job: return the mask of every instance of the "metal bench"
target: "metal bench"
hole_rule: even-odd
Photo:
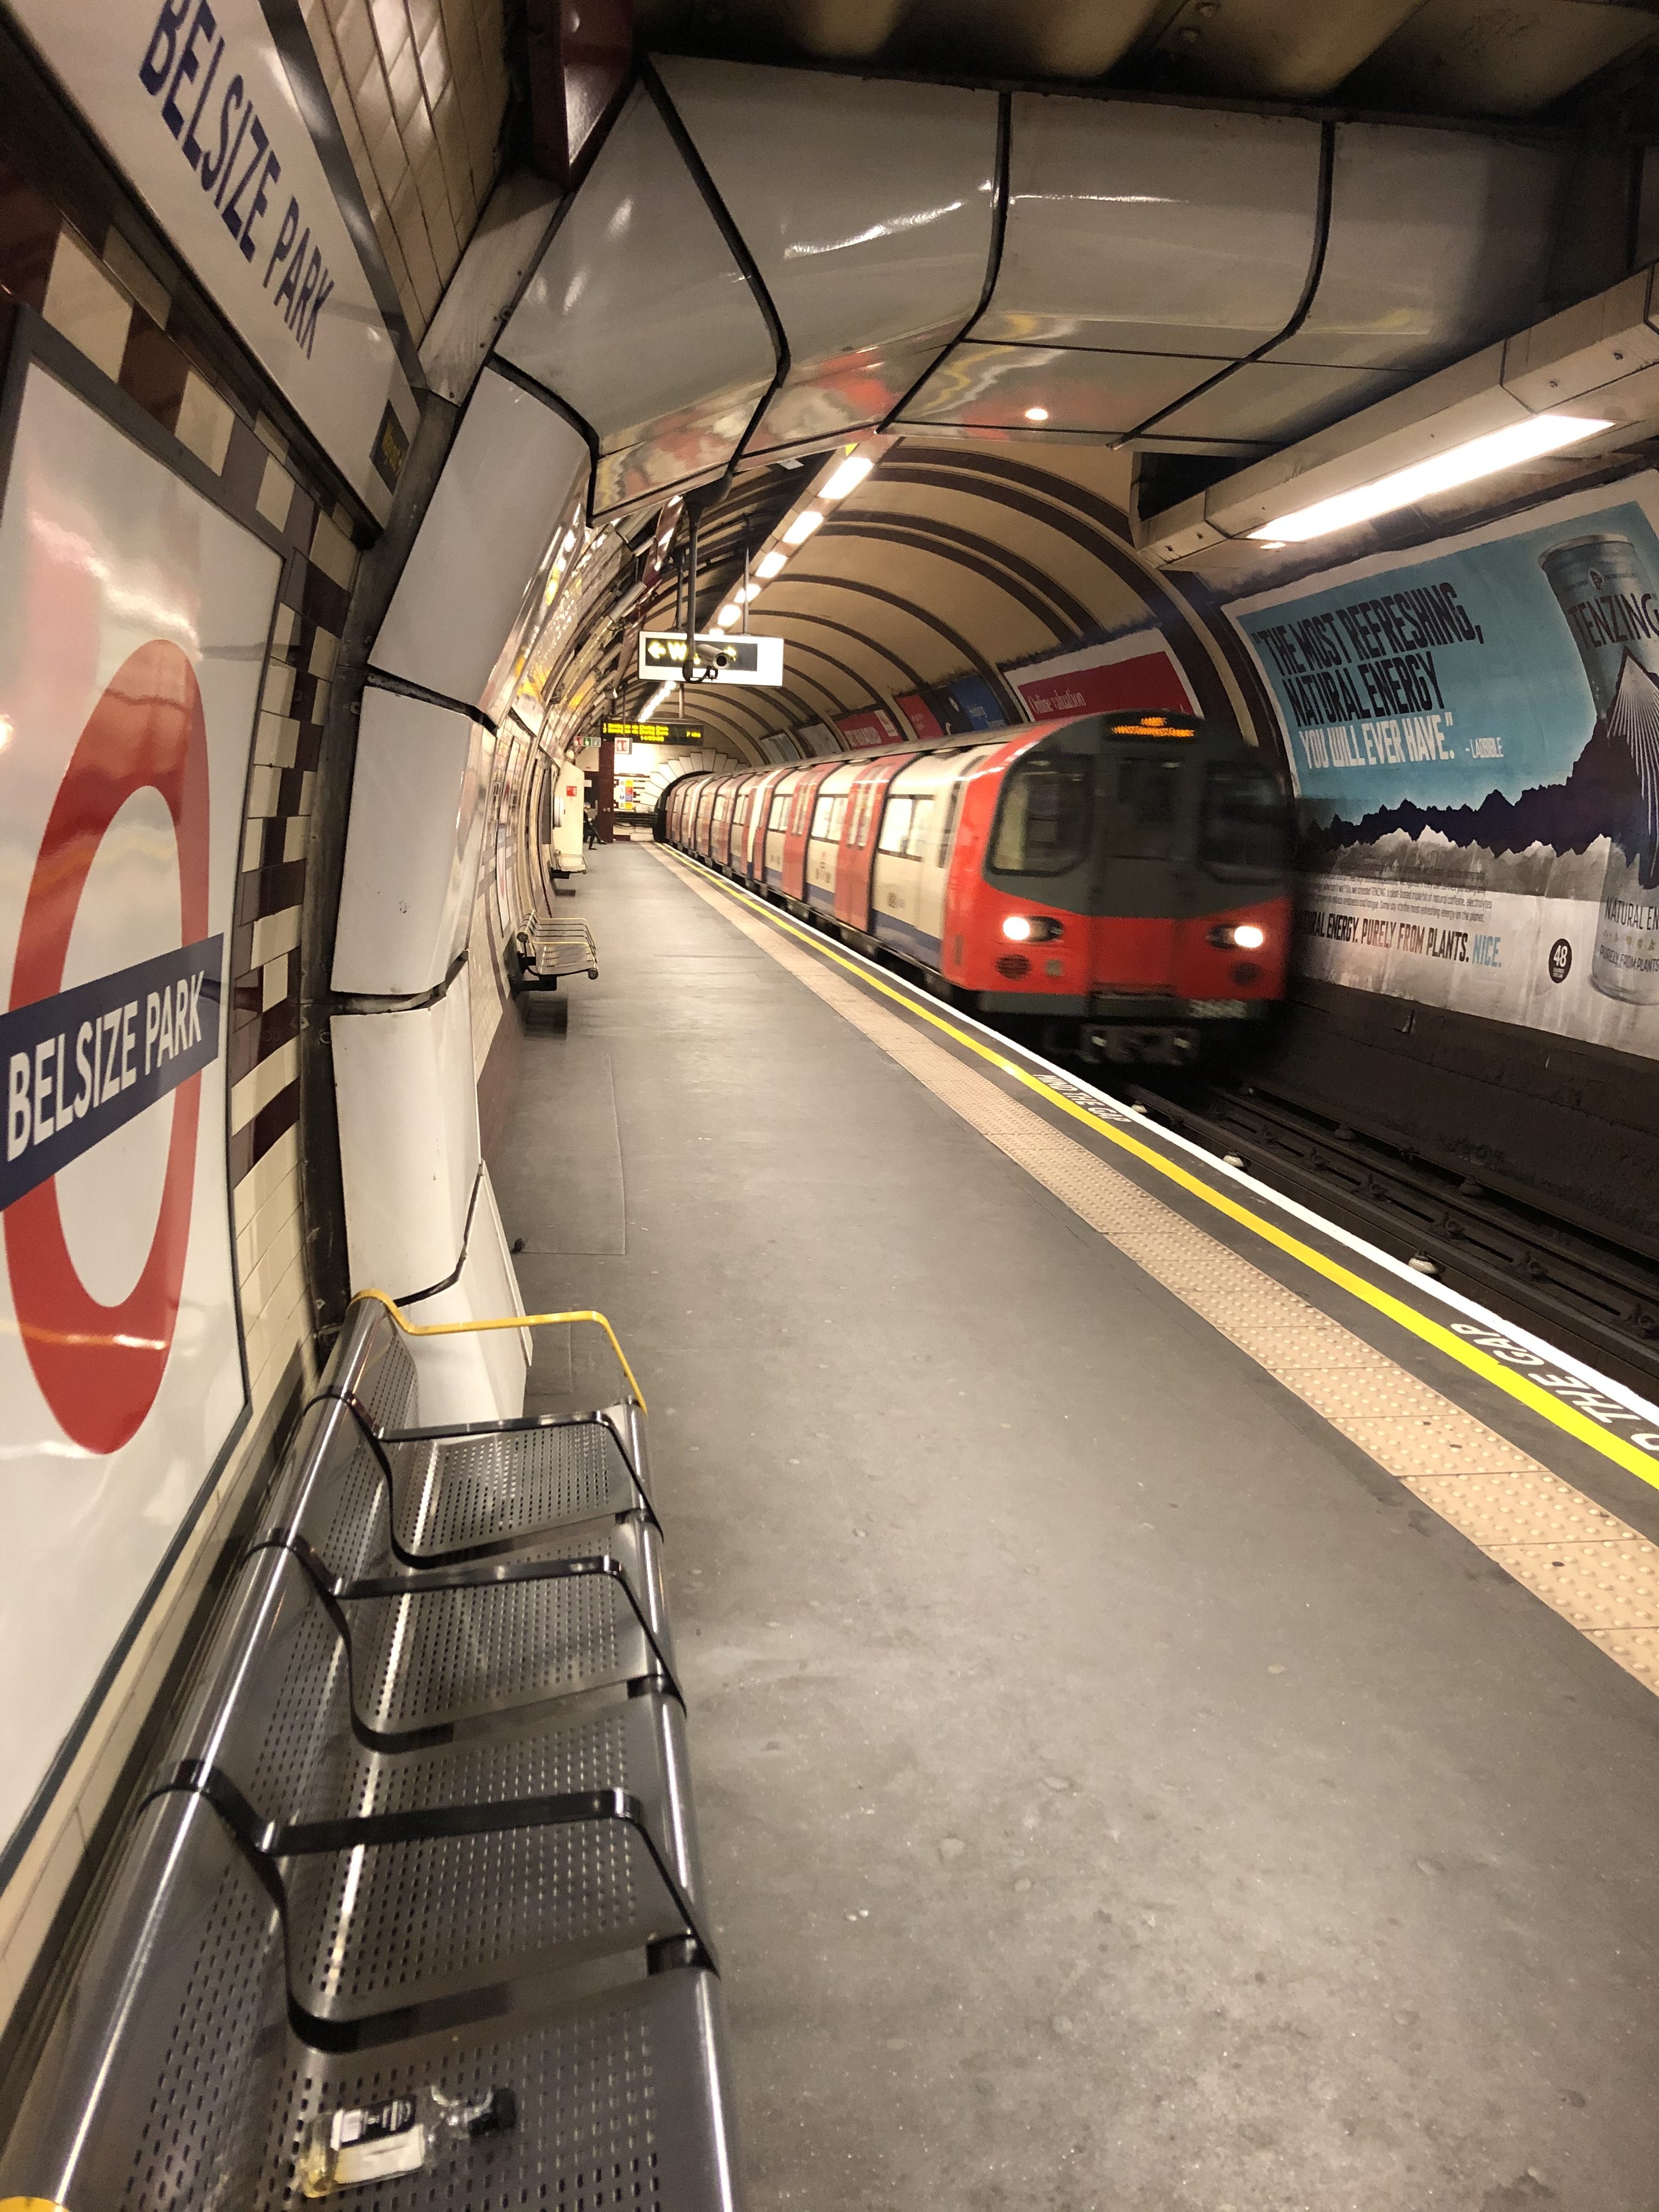
[[[255,1541],[283,1546],[304,1565],[321,1595],[335,1607],[352,1656],[353,1681],[363,1725],[380,1730],[417,1729],[582,1691],[639,1681],[661,1681],[677,1696],[656,1528],[641,1509],[539,1530],[508,1554],[412,1562],[400,1553],[394,1530],[392,1486],[373,1444],[343,1401],[331,1395],[315,1401],[302,1418],[288,1466],[256,1523]]]
[[[653,1518],[644,1421],[637,1405],[628,1400],[592,1413],[436,1428],[419,1426],[416,1368],[405,1343],[384,1307],[362,1300],[352,1308],[319,1395],[339,1397],[349,1406],[373,1445],[389,1487],[392,1523],[403,1558],[426,1563],[514,1543],[577,1521],[641,1508]]]
[[[148,1800],[131,1826],[93,1935],[58,2013],[0,2164],[0,2192],[77,2208],[127,2207],[129,2212],[291,2212],[303,2133],[315,2118],[424,2094],[472,2101],[492,2091],[507,2126],[436,2140],[419,2172],[362,2184],[343,2197],[352,2212],[408,2212],[425,2207],[671,2205],[688,2212],[734,2212],[740,2203],[732,2153],[718,1982],[708,1967],[684,1965],[592,1990],[532,1983],[477,2017],[451,2002],[319,2029],[293,2004],[282,1894],[208,1798],[194,1789],[171,1789]]]
[[[354,2209],[672,2204],[685,2212],[734,2212],[739,2202],[714,1962],[705,1924],[680,1704],[668,1653],[654,1517],[645,1501],[643,1424],[634,1405],[576,1424],[509,1424],[458,1432],[472,1452],[493,1437],[503,1449],[482,1478],[447,1455],[458,1433],[418,1434],[415,1370],[389,1316],[360,1304],[349,1320],[215,1621],[181,1712],[114,1856],[0,2162],[0,2194],[150,2212],[294,2206],[316,2122],[415,2099],[385,2123],[418,2165],[349,2186]],[[549,1428],[582,1434],[584,1479],[512,1479],[520,1437],[547,1451]],[[447,1521],[429,1503],[453,1483]],[[411,1564],[404,1534],[428,1547]]]
[[[556,919],[538,917],[518,930],[513,942],[518,971],[514,988],[526,991],[556,990],[562,978],[583,974],[597,981],[599,971],[596,944],[590,927],[578,916]]]
[[[506,1728],[465,1725],[415,1731],[367,1731],[354,1710],[350,1652],[331,1609],[293,1556],[278,1546],[255,1553],[244,1565],[208,1668],[157,1770],[164,1783],[199,1790],[224,1817],[283,1905],[292,2002],[313,2026],[404,2009],[467,1991],[495,1991],[560,1965],[683,1941],[698,1964],[714,1963],[693,1898],[700,1886],[688,1801],[684,1728],[676,1702],[653,1689]]]

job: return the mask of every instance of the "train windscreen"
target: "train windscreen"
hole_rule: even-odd
[[[1200,811],[1199,864],[1219,875],[1279,875],[1290,866],[1291,820],[1289,802],[1272,772],[1263,763],[1247,760],[1212,763],[1206,769]]]
[[[1075,868],[1088,855],[1092,823],[1092,763],[1088,757],[1060,753],[1033,756],[1013,769],[1005,783],[988,862],[990,873],[1056,876]]]
[[[1178,824],[1178,799],[1187,759],[1152,755],[1108,756],[1101,765],[1103,782],[1100,848],[1102,856],[1115,859],[1166,859],[1174,855]]]

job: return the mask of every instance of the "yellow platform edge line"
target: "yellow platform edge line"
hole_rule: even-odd
[[[1659,1465],[1638,1446],[1417,1310],[1318,1250],[1121,1128],[1057,1091],[1040,1077],[848,958],[824,939],[715,872],[690,861],[702,877],[873,992],[881,994],[1155,1171],[1502,1391],[1561,1431],[1658,1490]]]

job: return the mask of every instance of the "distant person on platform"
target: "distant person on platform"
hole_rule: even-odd
[[[583,840],[585,848],[593,848],[599,844],[598,812],[596,805],[588,805],[584,806]]]

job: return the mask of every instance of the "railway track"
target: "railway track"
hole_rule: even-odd
[[[1425,1158],[1258,1085],[1125,1085],[1125,1095],[1150,1115],[1408,1261],[1647,1393],[1659,1387],[1659,1243],[1646,1253],[1613,1241],[1583,1224],[1571,1224],[1477,1179],[1462,1164]]]

